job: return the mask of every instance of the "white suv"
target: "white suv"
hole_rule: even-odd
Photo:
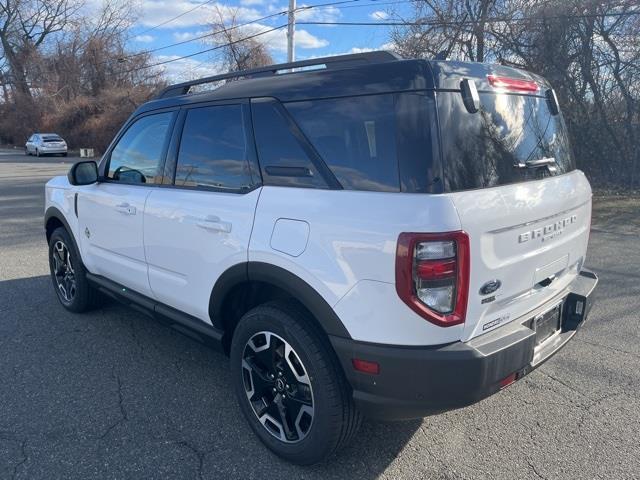
[[[53,284],[63,307],[78,313],[96,305],[99,291],[146,310],[189,335],[217,346],[230,356],[232,376],[241,409],[254,431],[269,448],[291,461],[305,465],[322,460],[356,433],[362,415],[387,419],[415,418],[475,403],[518,380],[558,351],[585,321],[597,276],[583,268],[590,229],[591,189],[583,173],[575,169],[556,95],[545,80],[530,73],[497,65],[400,59],[385,51],[305,61],[219,76],[168,87],[158,98],[141,106],[125,124],[100,162],[77,162],[66,177],[53,178],[47,185],[45,222]],[[193,85],[216,83],[216,90],[188,94]]]

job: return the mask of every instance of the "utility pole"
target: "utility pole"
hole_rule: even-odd
[[[288,18],[287,45],[287,61],[291,62],[295,61],[295,20],[296,0],[289,0]]]

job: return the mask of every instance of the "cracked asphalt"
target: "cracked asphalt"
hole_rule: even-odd
[[[59,306],[48,276],[47,251],[43,233],[43,185],[50,176],[66,172],[72,159],[36,159],[0,150],[0,479],[174,478],[183,479],[241,478],[370,479],[480,479],[640,479],[640,246],[640,198],[596,197],[588,265],[599,274],[601,280],[589,322],[566,348],[538,370],[497,395],[470,407],[417,421],[398,423],[365,423],[354,443],[322,465],[300,469],[278,459],[258,442],[241,416],[231,386],[226,357],[132,310],[111,302],[91,314],[73,315]]]

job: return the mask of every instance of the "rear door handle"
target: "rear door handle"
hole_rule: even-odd
[[[136,207],[125,202],[115,206],[115,209],[119,212],[126,215],[136,215],[137,209],[136,211]]]
[[[219,232],[230,233],[232,229],[232,224],[229,222],[222,221],[219,217],[211,215],[203,219],[198,220],[196,223],[197,226],[208,231],[215,232]]]

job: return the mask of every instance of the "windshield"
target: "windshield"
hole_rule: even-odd
[[[543,178],[553,174],[547,167],[529,168],[523,166],[528,162],[545,159],[555,159],[556,175],[568,172],[575,168],[569,145],[565,126],[561,115],[551,116],[546,99],[542,97],[499,93],[480,93],[481,108],[477,113],[469,113],[464,106],[460,92],[442,92],[438,97],[438,111],[446,180],[449,191],[454,191],[488,187]]]

